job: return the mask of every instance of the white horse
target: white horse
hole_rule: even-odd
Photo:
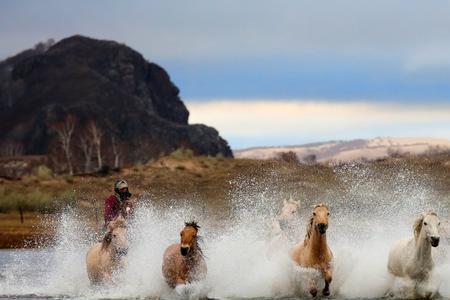
[[[296,201],[291,198],[288,200],[283,200],[283,206],[279,215],[272,220],[271,225],[270,241],[269,241],[267,254],[270,258],[274,253],[282,251],[286,253],[289,248],[294,245],[298,237],[296,236],[298,225],[300,205],[300,201]]]
[[[395,276],[400,277],[408,278],[418,282],[422,282],[428,280],[434,267],[434,263],[432,257],[431,248],[439,245],[440,238],[439,231],[440,222],[436,213],[432,212],[424,213],[415,221],[413,228],[414,230],[414,237],[409,239],[398,240],[393,246],[389,254],[388,267],[389,272]]]
[[[87,271],[91,284],[98,284],[111,283],[113,282],[112,277],[114,272],[123,266],[123,259],[127,253],[128,249],[128,245],[127,230],[124,218],[120,216],[108,224],[108,231],[102,241],[97,243],[90,248],[86,256],[86,263]]]

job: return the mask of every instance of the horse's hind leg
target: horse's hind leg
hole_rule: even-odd
[[[329,287],[332,280],[332,274],[331,270],[324,270],[323,274],[325,282],[325,286],[322,292],[323,295],[325,296],[329,296],[330,294],[330,292]]]

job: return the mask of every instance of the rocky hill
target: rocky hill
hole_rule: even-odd
[[[189,113],[179,96],[179,91],[163,68],[144,59],[142,55],[127,46],[113,41],[99,40],[81,36],[72,36],[47,47],[41,47],[23,52],[0,63],[0,120],[0,138],[3,154],[49,155],[53,162],[64,161],[60,145],[61,136],[57,134],[63,132],[69,118],[74,129],[70,143],[71,157],[75,162],[75,168],[83,162],[82,139],[90,136],[88,129],[94,124],[101,134],[101,149],[105,163],[113,165],[116,157],[123,163],[132,163],[143,162],[179,148],[190,148],[195,154],[233,156],[228,144],[214,128],[199,124],[193,125],[188,124]]]

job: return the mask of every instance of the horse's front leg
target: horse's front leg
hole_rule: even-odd
[[[314,278],[310,278],[312,279],[309,279],[309,291],[312,296],[314,297],[318,296],[317,295],[318,290],[317,292],[316,280]]]
[[[330,294],[330,292],[329,287],[332,280],[332,269],[329,267],[328,267],[324,269],[323,268],[322,273],[324,278],[325,284],[325,286],[322,292],[323,295],[325,296],[329,296]]]

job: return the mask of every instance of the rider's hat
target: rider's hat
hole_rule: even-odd
[[[128,184],[125,180],[121,179],[120,179],[116,181],[114,187],[115,191],[118,191],[123,188],[128,188]]]

